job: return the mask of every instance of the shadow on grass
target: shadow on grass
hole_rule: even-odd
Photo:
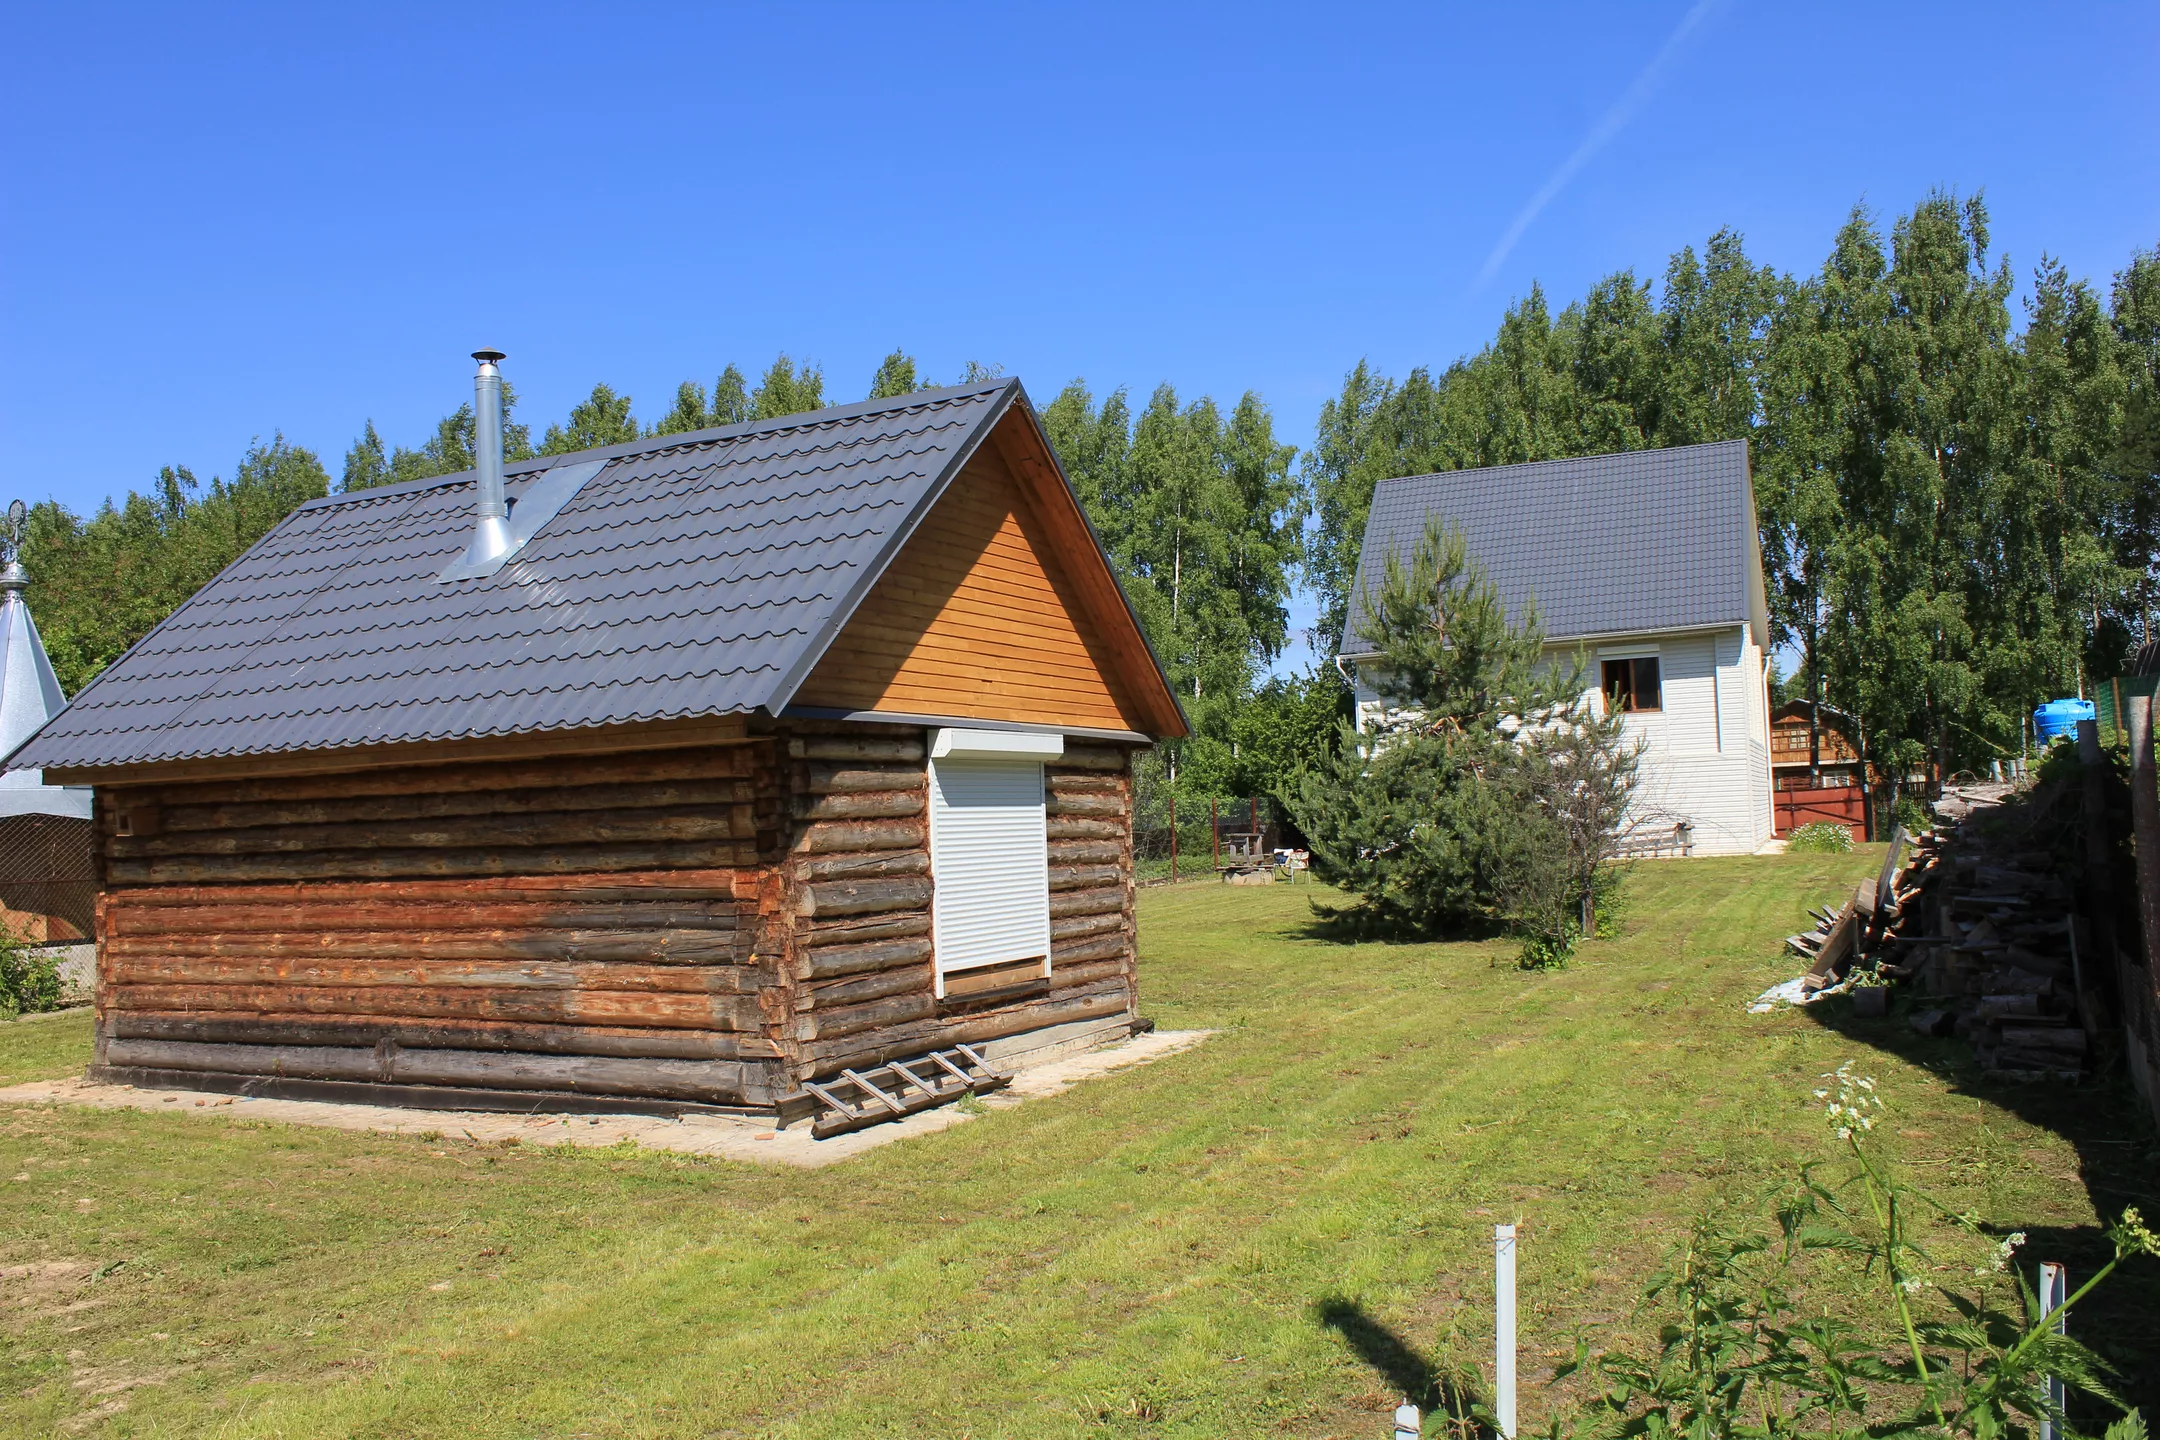
[[[1336,1332],[1356,1355],[1384,1381],[1388,1388],[1429,1414],[1439,1412],[1465,1420],[1485,1399],[1454,1376],[1443,1374],[1398,1333],[1371,1315],[1359,1302],[1333,1295],[1314,1303],[1313,1316],[1323,1328]]]
[[[2112,1222],[2129,1206],[2139,1206],[2149,1222],[2160,1213],[2160,1147],[2143,1107],[2119,1067],[2081,1086],[1996,1083],[1982,1077],[1967,1041],[1924,1037],[1911,1030],[1906,1017],[1929,1002],[1902,997],[1887,1018],[1867,1020],[1854,1015],[1849,1004],[1835,999],[1804,1007],[1812,1021],[1855,1042],[1930,1071],[1948,1082],[1954,1093],[1985,1101],[2064,1138],[2077,1152],[2082,1185],[2096,1214]],[[2072,1330],[2116,1369],[2118,1395],[2151,1417],[2160,1409],[2160,1259],[2134,1256],[2072,1313]],[[2027,1268],[2045,1259],[2068,1265],[2073,1288],[2112,1258],[2113,1247],[2099,1226],[2050,1227],[2002,1216],[1992,1217],[2004,1230],[2024,1230],[2028,1238],[2019,1253]],[[2074,1402],[2071,1418],[2102,1422],[2113,1413],[2099,1408],[2086,1415]]]
[[[1293,932],[1294,938],[1344,945],[1370,944],[1417,945],[1493,939],[1507,933],[1498,921],[1468,922],[1445,926],[1419,926],[1362,903],[1334,907],[1313,900],[1311,918]]]

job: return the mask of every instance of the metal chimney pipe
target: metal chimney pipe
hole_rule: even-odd
[[[476,518],[474,534],[463,560],[478,565],[508,553],[512,543],[504,486],[502,447],[502,379],[496,363],[505,358],[503,351],[485,349],[472,353],[479,366],[475,379],[475,432]]]

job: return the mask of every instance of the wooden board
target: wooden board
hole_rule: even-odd
[[[1145,730],[1150,721],[1128,694],[1118,663],[1041,520],[1001,459],[989,453],[972,460],[893,562],[793,699],[795,705],[930,714],[1103,729]]]
[[[1811,979],[1824,982],[1831,976],[1836,966],[1854,951],[1860,927],[1859,891],[1857,886],[1853,900],[1844,906],[1812,962],[1808,974]]]

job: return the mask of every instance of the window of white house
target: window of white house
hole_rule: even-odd
[[[1654,656],[1602,661],[1602,688],[1614,711],[1633,713],[1662,710],[1662,701],[1659,659]]]
[[[945,998],[947,977],[955,972],[1039,960],[1043,976],[1049,975],[1050,952],[1044,762],[1063,753],[1063,737],[1023,732],[949,729],[936,732],[929,770],[933,942],[936,996]]]

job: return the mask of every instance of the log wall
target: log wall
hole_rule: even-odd
[[[1045,772],[1053,946],[1050,977],[1034,962],[955,975],[943,1000],[935,995],[930,908],[932,881],[927,825],[928,779],[921,730],[884,735],[798,734],[789,738],[784,769],[796,823],[781,871],[791,926],[787,964],[789,1021],[782,1036],[793,1079],[813,1079],[959,1043],[978,1043],[1074,1021],[1131,1018],[1136,1001],[1130,827],[1129,747],[1073,743]]]
[[[762,1004],[779,971],[776,898],[764,854],[777,850],[786,825],[775,798],[772,741],[683,750],[99,790],[98,847],[107,888],[99,903],[100,1064],[178,1070],[241,1069],[293,1078],[657,1094],[723,1104],[762,1103],[782,1082],[779,1050]]]
[[[1131,1017],[1135,1001],[1128,748],[1075,744],[1046,774],[1054,964],[957,975],[942,1001],[932,986],[926,759],[920,727],[789,724],[737,744],[649,753],[100,789],[96,825],[106,889],[99,902],[99,1064],[117,1069],[268,1074],[292,1079],[573,1092],[763,1106],[810,1079],[955,1043],[986,1041],[1066,1022]]]

